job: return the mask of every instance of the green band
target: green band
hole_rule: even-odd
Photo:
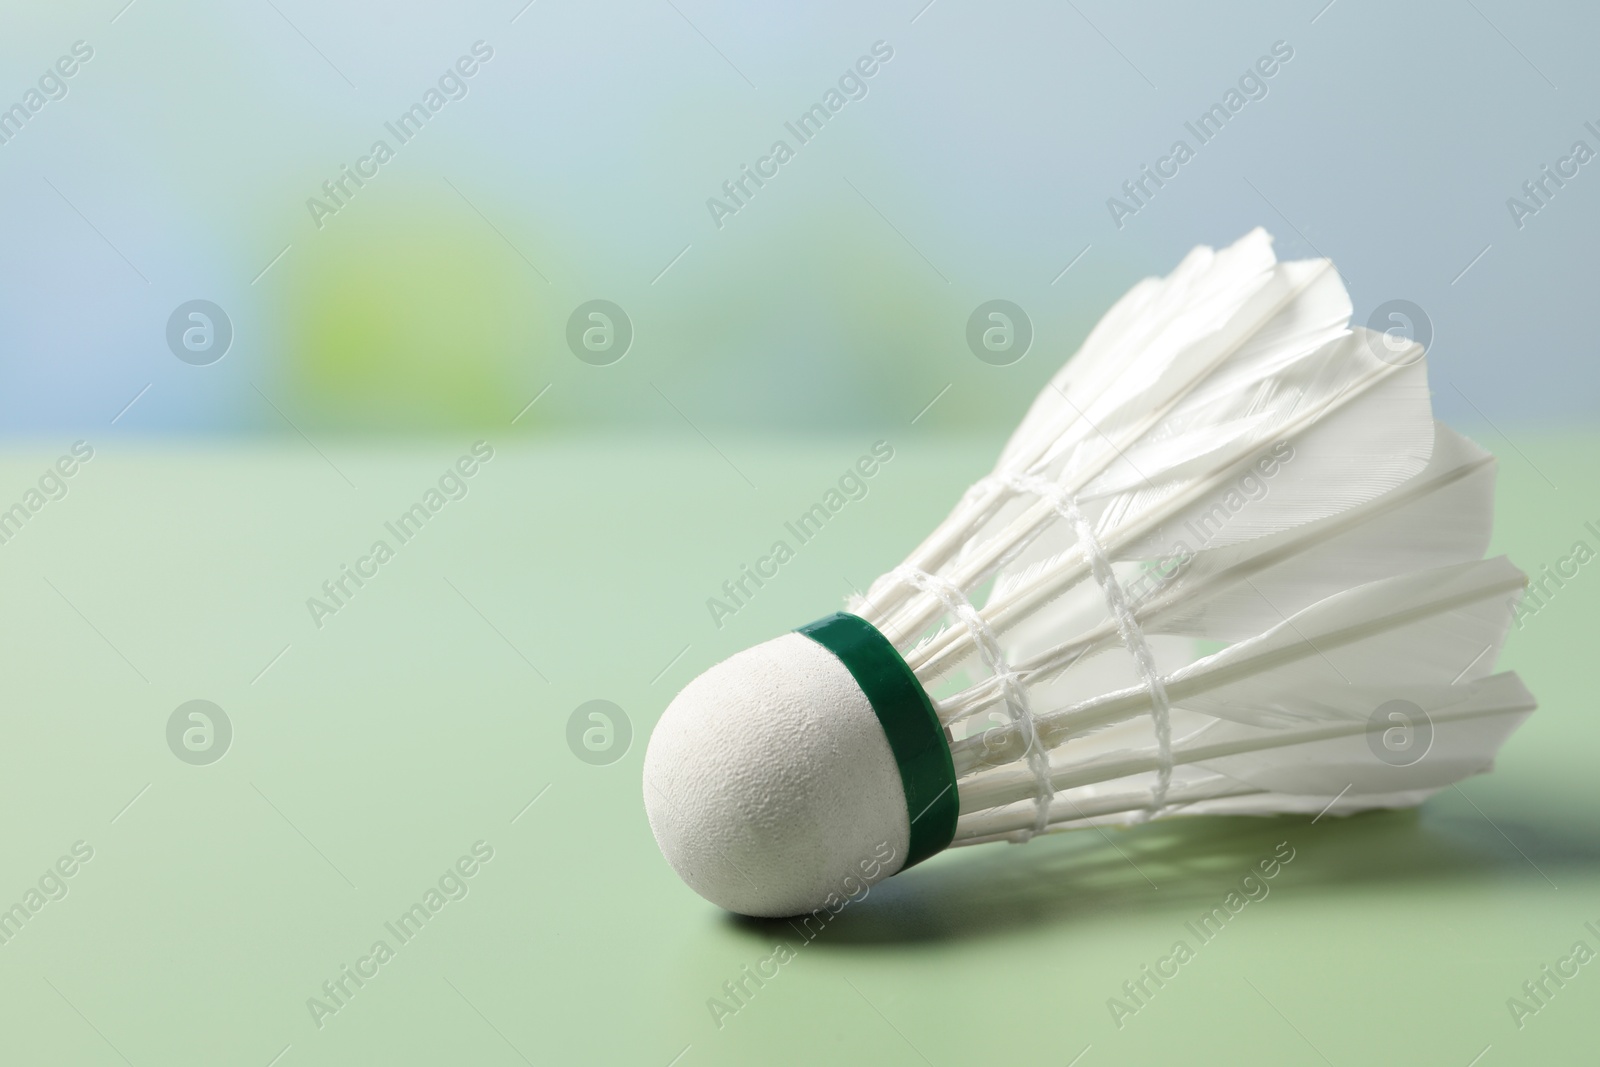
[[[935,713],[930,699],[898,651],[874,626],[853,614],[837,613],[804,625],[797,630],[834,654],[856,680],[879,719],[899,769],[911,830],[905,869],[946,848],[954,837],[959,809],[954,768],[945,732]]]

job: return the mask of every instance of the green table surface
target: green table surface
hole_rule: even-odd
[[[265,444],[92,441],[96,454],[0,550],[0,661],[5,695],[0,763],[0,907],[24,906],[0,951],[0,1062],[11,1064],[701,1064],[1555,1064],[1595,1062],[1600,963],[1576,963],[1574,945],[1600,950],[1600,847],[1594,673],[1600,562],[1582,565],[1513,636],[1501,665],[1518,670],[1543,706],[1503,750],[1498,768],[1411,811],[1343,818],[1191,819],[950,852],[879,886],[808,941],[790,923],[737,920],[694,896],[659,856],[643,814],[639,771],[649,730],[678,687],[722,657],[827,612],[902,556],[991,462],[1001,437],[918,437],[908,430],[784,441],[689,433],[660,440],[493,438],[494,456],[403,546],[384,527],[432,488],[473,438],[385,443],[294,438]],[[1600,549],[1600,436],[1513,431],[1479,437],[1503,458],[1496,544],[1530,572],[1563,565],[1577,541]],[[736,615],[715,626],[705,603],[881,436],[895,458]],[[615,763],[589,765],[568,746],[568,717],[595,698],[615,702],[631,720],[632,743]],[[233,727],[224,756],[203,766],[179,759],[168,743],[168,718],[189,700],[214,701]],[[1210,942],[1188,926],[1285,841],[1295,859]],[[0,459],[0,508],[20,500],[70,441],[9,445]],[[395,554],[318,627],[306,602],[382,537]],[[1194,955],[1133,1014],[1116,1020],[1108,1002],[1185,939]],[[402,942],[389,927],[476,846],[484,854],[421,928]],[[787,962],[738,1003],[723,988],[783,945]],[[315,1012],[347,965],[371,975]],[[1577,971],[1560,985],[1542,976],[1545,965]],[[1549,995],[1530,1002],[1522,984],[1543,979]],[[1514,1019],[1510,997],[1539,1008]]]

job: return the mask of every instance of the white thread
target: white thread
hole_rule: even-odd
[[[1050,805],[1054,795],[1048,755],[1039,741],[1025,686],[1020,685],[1005,658],[995,634],[961,589],[942,577],[913,567],[903,566],[892,572],[895,577],[921,591],[935,596],[943,605],[968,631],[982,658],[998,682],[1012,723],[1021,731],[1026,745],[1026,759],[1037,784],[1035,828],[1031,833],[1043,833],[1048,826]]]
[[[1157,741],[1158,772],[1156,786],[1143,819],[1152,818],[1165,803],[1173,772],[1173,757],[1171,748],[1170,703],[1153,654],[1134,613],[1128,605],[1124,589],[1076,499],[1059,487],[1040,478],[1008,473],[1001,478],[1003,484],[1015,491],[1030,493],[1050,503],[1072,526],[1124,644],[1133,658],[1136,669],[1150,694],[1152,719]]]

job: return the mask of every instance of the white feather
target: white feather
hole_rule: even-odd
[[[1351,301],[1327,261],[1275,263],[1267,234],[1258,229],[1225,250],[1195,249],[1168,278],[1142,281],[1117,303],[1041,393],[1003,451],[994,475],[975,485],[903,565],[969,597],[994,580],[973,624],[950,615],[941,597],[891,571],[853,609],[891,638],[927,688],[944,679],[937,714],[966,735],[952,743],[962,814],[957,843],[1026,838],[1040,826],[1069,828],[1183,812],[1347,811],[1419,803],[1438,788],[1489,767],[1498,748],[1534,707],[1515,675],[1490,675],[1526,578],[1504,558],[1483,560],[1493,512],[1494,459],[1433,419],[1421,349],[1395,353],[1349,321]],[[1414,762],[1381,759],[1373,745],[1390,708],[1413,708],[1429,729],[1428,754]],[[1228,643],[1197,658],[1193,639]],[[1030,712],[1006,694],[1019,682]]]
[[[1432,457],[1426,471],[1373,500],[1319,520],[1231,546],[1200,548],[1186,565],[1174,564],[1175,574],[1144,611],[1144,626],[1156,632],[1189,634],[1208,639],[1234,641],[1261,631],[1284,613],[1292,613],[1348,587],[1412,571],[1481,558],[1490,540],[1495,470],[1493,457],[1442,424],[1438,424]]]

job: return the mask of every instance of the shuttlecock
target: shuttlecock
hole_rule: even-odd
[[[1515,674],[1490,674],[1526,579],[1506,558],[1484,559],[1492,520],[1494,458],[1432,419],[1422,348],[1349,324],[1351,301],[1328,260],[1279,263],[1259,228],[1223,251],[1196,248],[1168,278],[1143,280],[1112,308],[1033,404],[996,464],[913,553],[842,612],[733,656],[690,682],[654,728],[644,763],[644,802],[658,845],[682,879],[709,901],[741,914],[784,917],[828,906],[947,847],[1181,814],[1336,813],[1414,805],[1458,779],[1490,769],[1497,749],[1535,706]]]

